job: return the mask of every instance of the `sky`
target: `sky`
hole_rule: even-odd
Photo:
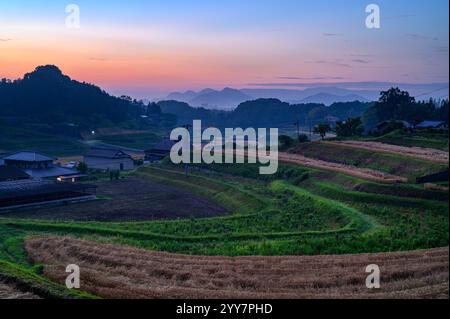
[[[54,64],[61,68],[63,72],[75,79],[96,84],[116,95],[126,94],[138,98],[150,98],[177,91],[230,87],[290,87],[303,83],[324,83],[370,81],[384,81],[406,83],[449,83],[449,0],[207,0],[126,0],[74,0],[70,1],[52,0],[0,0],[0,78],[18,79],[39,65]],[[366,6],[373,3],[380,7],[380,29],[366,28]],[[80,28],[67,28],[65,7],[75,3],[80,9]]]

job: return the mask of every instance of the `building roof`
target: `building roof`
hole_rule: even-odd
[[[34,152],[20,152],[4,157],[3,160],[19,161],[28,162],[34,162],[53,161],[57,159],[53,157],[52,157],[42,154]]]
[[[174,144],[175,146],[176,141],[173,141],[167,138],[166,138],[162,140],[149,150],[147,152],[161,151],[166,152],[170,152],[173,146]]]
[[[77,175],[79,172],[75,170],[64,168],[58,166],[54,166],[54,167],[35,169],[28,169],[24,170],[27,174],[34,178],[47,178],[63,176]]]
[[[401,124],[406,128],[411,128],[412,126],[412,124],[407,121],[401,120],[385,120],[387,121],[383,121],[377,124],[376,127],[379,128],[383,126],[388,125],[392,123]]]
[[[0,200],[29,197],[30,196],[42,196],[48,194],[56,193],[73,192],[83,192],[87,190],[96,188],[95,185],[84,184],[64,183],[60,183],[42,180],[32,180],[15,181],[5,182],[0,183]]]
[[[0,166],[0,182],[7,181],[16,180],[27,179],[31,177],[22,170],[14,167],[12,167]]]
[[[423,121],[416,126],[419,128],[435,128],[440,126],[446,123],[442,121]]]
[[[132,158],[130,155],[118,149],[95,148],[92,148],[86,153],[85,157],[94,157],[110,159],[115,159]]]

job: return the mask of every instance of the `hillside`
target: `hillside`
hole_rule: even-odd
[[[106,126],[113,124],[118,124],[134,120],[139,110],[137,104],[125,99],[112,96],[94,85],[76,81],[63,74],[58,67],[51,65],[37,67],[33,72],[25,74],[23,78],[15,81],[1,80],[0,85],[0,116],[7,117],[14,117],[21,116],[35,119],[47,123],[69,122],[85,126],[93,125],[98,126],[102,123]]]
[[[217,127],[284,127],[289,126],[293,128],[295,121],[299,121],[301,125],[311,124],[312,125],[322,122],[327,121],[327,117],[334,117],[340,119],[346,119],[360,116],[373,104],[355,101],[335,103],[328,107],[322,104],[313,103],[299,104],[291,104],[272,98],[267,98],[247,101],[239,104],[237,108],[232,111],[226,111],[210,110],[202,107],[196,108],[185,102],[171,101],[160,101],[158,103],[163,113],[173,114],[177,116],[179,124],[191,123],[193,119],[200,119],[204,122]]]

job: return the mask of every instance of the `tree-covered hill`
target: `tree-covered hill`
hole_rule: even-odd
[[[38,120],[45,123],[51,124],[63,122],[68,122],[88,126],[94,124],[98,126],[102,123],[106,126],[135,120],[140,111],[139,104],[128,99],[115,97],[110,95],[95,85],[76,81],[63,74],[58,67],[51,65],[37,67],[33,72],[24,75],[22,79],[12,81],[4,79],[0,82],[0,116],[7,117],[25,117]]]

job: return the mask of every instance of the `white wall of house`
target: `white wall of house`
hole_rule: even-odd
[[[133,160],[128,158],[122,159],[111,159],[92,157],[85,156],[84,159],[85,164],[91,169],[112,170],[125,170],[125,171],[134,169],[134,164]]]

